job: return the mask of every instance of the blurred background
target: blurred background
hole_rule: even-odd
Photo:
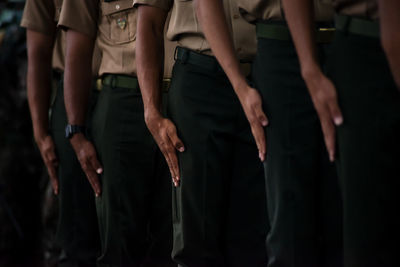
[[[26,88],[26,77],[27,63],[25,30],[19,27],[25,0],[0,0],[0,267],[39,266],[54,266],[60,250],[54,243],[57,213],[57,199],[53,195],[49,186],[47,173],[41,159],[40,154],[34,143],[27,99]]]

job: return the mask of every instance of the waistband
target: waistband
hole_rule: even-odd
[[[338,30],[351,33],[375,38],[380,38],[380,32],[379,23],[376,21],[372,21],[349,16],[341,15],[337,15],[335,18],[335,22],[337,30]]]
[[[292,40],[291,34],[289,28],[285,22],[264,21],[257,23],[256,27],[256,31],[257,37],[262,38],[272,39],[286,41]],[[329,23],[317,23],[316,32],[315,36],[317,43],[330,43],[334,40],[335,28]]]
[[[104,85],[112,87],[124,88],[128,89],[137,90],[138,93],[140,93],[140,89],[138,80],[136,77],[124,75],[110,74],[104,74],[101,78],[97,79],[96,85],[97,84],[96,88],[100,91],[102,87],[102,85]],[[162,85],[162,91],[164,92],[168,92],[170,87],[171,80],[169,79],[164,79]]]
[[[178,46],[175,50],[175,57],[174,55],[175,60],[179,60],[183,63],[189,63],[196,66],[201,67],[213,72],[217,72],[224,73],[224,71],[215,57],[198,53],[192,50]],[[240,63],[240,68],[246,77],[250,73],[251,69],[251,63],[247,62]]]
[[[177,46],[175,50],[175,54],[174,56],[175,60],[178,60],[185,64],[185,63],[189,63],[206,69],[215,72],[215,71],[219,72],[223,72],[222,68],[218,62],[215,57],[198,53],[189,49]]]

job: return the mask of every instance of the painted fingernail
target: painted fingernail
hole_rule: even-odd
[[[99,174],[101,174],[103,170],[101,169],[103,168],[99,168],[95,171]]]
[[[185,148],[184,147],[180,147],[178,150],[180,151],[178,152],[184,152],[185,150]]]
[[[340,126],[343,122],[343,118],[341,117],[336,117],[334,120],[334,122],[336,126]]]

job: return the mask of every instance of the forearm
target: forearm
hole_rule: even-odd
[[[88,106],[88,99],[90,94],[92,71],[91,65],[92,63],[92,57],[94,45],[94,40],[83,34],[70,29],[67,31],[66,38],[67,45],[66,46],[66,55],[64,79],[64,93],[65,105],[69,124],[78,125],[85,125]]]
[[[245,78],[240,69],[239,62],[237,58],[233,44],[232,38],[230,34],[224,11],[223,2],[222,0],[195,0],[196,13],[200,24],[215,56],[227,75],[237,94],[241,94],[241,89],[246,87],[247,83]]]
[[[51,61],[52,63],[52,54],[54,38],[55,37],[28,30],[27,35],[28,62],[27,83],[27,90],[29,106],[30,110],[35,138],[37,141],[48,134],[48,115],[50,103],[52,68]]]
[[[393,76],[398,87],[400,90],[400,35],[398,34],[398,30],[400,27],[400,1],[396,0],[379,0],[379,11],[381,27],[381,33],[382,45],[386,54]]]
[[[314,23],[314,9],[313,0],[283,0],[283,4],[287,22],[290,29],[299,59],[301,68],[301,72],[304,79],[308,79],[308,77],[320,72],[317,55],[315,42]]]
[[[139,6],[138,15],[137,38],[137,72],[144,105],[145,117],[156,114],[161,115],[161,84],[163,76],[164,48],[164,26],[167,13],[157,8],[146,6]]]

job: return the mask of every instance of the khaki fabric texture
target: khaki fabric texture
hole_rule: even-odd
[[[98,75],[100,76],[107,73],[124,75],[135,76],[137,71],[136,64],[136,40],[137,10],[134,6],[134,0],[121,0],[109,2],[94,0],[80,1],[82,0],[65,0],[63,6],[63,11],[59,23],[60,26],[73,29],[96,39],[96,44],[101,53],[101,60],[97,60],[98,64]],[[173,61],[174,44],[166,43],[166,50],[165,77],[168,78],[171,76]],[[67,14],[73,14],[72,16]]]
[[[171,19],[169,23],[167,34],[169,40],[176,41],[178,45],[203,54],[212,55],[211,48],[204,35],[197,18],[192,0],[135,0],[135,4],[142,4],[149,5],[161,8],[167,11],[171,10]],[[244,20],[240,15],[237,0],[224,0],[223,2],[228,25],[230,30],[236,51],[239,59],[244,62],[251,61],[255,54],[256,50],[256,41],[255,28]]]
[[[54,47],[53,56],[53,68],[63,72],[65,64],[64,60],[65,50],[65,34],[57,29],[57,23],[59,19],[61,11],[62,4],[63,0],[27,0],[25,6],[23,16],[21,22],[21,26],[26,28],[29,30],[36,31],[47,35],[51,35],[56,34],[56,42]]]
[[[337,13],[343,15],[354,16],[367,19],[376,20],[378,19],[378,1],[376,0],[333,0],[334,7]]]
[[[239,9],[244,18],[251,23],[255,23],[260,20],[284,20],[284,14],[282,0],[238,0]],[[316,21],[329,21],[333,19],[333,15],[332,0],[314,0],[315,10],[315,17]]]

